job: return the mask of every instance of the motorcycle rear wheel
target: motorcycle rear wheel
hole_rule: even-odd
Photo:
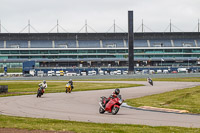
[[[41,97],[39,89],[37,93],[37,98],[40,97]]]
[[[99,113],[102,114],[106,111],[101,107],[99,109]]]
[[[118,113],[119,109],[118,107],[113,107],[112,112],[113,115],[116,115]]]

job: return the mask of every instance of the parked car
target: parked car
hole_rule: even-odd
[[[47,76],[53,76],[54,71],[48,71],[47,74]]]
[[[56,71],[56,76],[60,76],[60,71]]]
[[[96,75],[96,71],[92,70],[94,71],[88,71],[88,75],[91,76]]]
[[[122,74],[121,70],[117,70],[117,75],[121,75]]]
[[[86,76],[88,74],[85,72],[81,72],[82,77],[83,76]]]
[[[64,76],[64,71],[62,70],[60,70],[60,76]]]
[[[37,76],[42,77],[44,76],[44,71],[38,71],[37,74]]]
[[[100,70],[99,73],[99,75],[104,75],[104,71],[102,70]]]
[[[164,75],[165,74],[169,73],[169,71],[167,70],[163,70]]]
[[[123,71],[123,75],[127,75],[128,73],[128,71]]]
[[[172,73],[177,73],[177,71],[172,71]]]

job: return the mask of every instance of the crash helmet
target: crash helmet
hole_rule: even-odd
[[[43,80],[43,83],[46,84],[46,80]]]
[[[71,82],[72,82],[72,79],[68,80]]]
[[[120,91],[117,87],[115,90],[115,94],[117,95],[121,92]]]

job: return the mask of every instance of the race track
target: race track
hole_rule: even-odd
[[[100,99],[100,96],[104,96],[108,97],[112,92],[114,90],[100,90],[96,91],[92,91],[72,92],[71,94],[61,93],[53,93],[45,94],[40,98],[36,98],[36,95],[29,95],[8,97],[4,97],[0,98],[0,114],[16,116],[32,117],[37,118],[47,118],[64,120],[83,121],[87,122],[104,123],[111,123],[134,124],[139,124],[155,126],[169,126],[192,127],[196,127],[200,128],[200,115],[181,114],[151,111],[132,109],[124,107],[121,108],[117,115],[113,115],[108,113],[102,114],[98,112],[99,107],[98,103]],[[143,96],[160,93],[177,89],[181,89],[195,86],[200,85],[200,83],[192,82],[154,82],[154,86],[150,86],[147,82],[139,81],[99,81],[97,82],[127,83],[140,84],[144,84],[145,86],[136,87],[130,88],[125,88],[121,89],[121,94],[123,99],[140,97]]]

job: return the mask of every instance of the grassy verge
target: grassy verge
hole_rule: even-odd
[[[33,118],[15,117],[10,116],[0,115],[0,127],[3,128],[16,128],[32,130],[36,129],[39,130],[43,130],[62,131],[73,131],[79,133],[100,133],[98,132],[105,133],[111,133],[109,132],[118,133],[131,133],[135,132],[150,133],[172,132],[176,133],[185,132],[189,133],[200,132],[200,128],[186,128],[180,127],[164,126],[156,127],[140,125],[122,124],[103,124],[97,123],[79,122],[60,120],[47,119],[41,118],[37,119]]]
[[[160,94],[157,94],[134,99],[129,99],[125,101],[129,104],[129,105],[137,107],[142,106],[150,106],[162,108],[178,109],[183,110],[187,110],[191,113],[196,113],[200,114],[200,86],[198,86],[196,87],[183,89],[181,90],[177,90]]]
[[[37,92],[38,84],[42,81],[24,82],[20,82],[16,81],[18,82],[0,82],[0,85],[8,85],[9,90],[9,93],[13,93],[12,94],[8,94],[2,95],[1,93],[0,97],[3,96],[10,96],[17,95],[32,94]],[[73,91],[80,91],[97,90],[110,89],[119,88],[134,87],[138,86],[142,86],[143,85],[135,84],[128,84],[110,83],[90,83],[78,82],[74,82],[74,87]],[[48,87],[45,92],[48,93],[65,92],[65,84],[67,83],[61,82],[46,82],[48,83]]]

